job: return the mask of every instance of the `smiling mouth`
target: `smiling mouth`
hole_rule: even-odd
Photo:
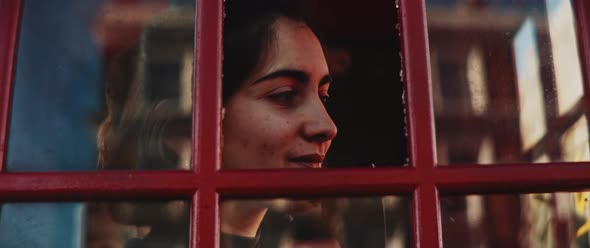
[[[301,156],[297,157],[294,157],[289,159],[290,162],[295,163],[302,167],[309,168],[320,168],[325,156],[324,155],[316,154],[310,154],[308,155]]]

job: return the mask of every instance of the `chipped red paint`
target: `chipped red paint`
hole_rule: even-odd
[[[0,0],[0,30],[2,30],[2,34],[0,37],[0,173],[5,169],[6,153],[8,137],[8,131],[12,84],[14,76],[14,64],[17,48],[17,41],[20,16],[21,2],[20,0]]]
[[[407,126],[409,134],[409,146],[410,162],[413,167],[418,186],[413,194],[413,239],[416,247],[424,247],[433,248],[442,247],[440,225],[439,202],[433,173],[435,169],[435,151],[433,117],[431,99],[428,40],[424,0],[406,0],[400,2],[401,44],[403,57],[404,73],[403,78],[406,88]]]

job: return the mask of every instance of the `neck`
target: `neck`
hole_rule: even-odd
[[[251,238],[255,237],[258,229],[267,209],[263,207],[250,205],[246,202],[227,200],[220,203],[221,217],[221,232]]]

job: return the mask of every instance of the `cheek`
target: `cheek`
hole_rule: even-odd
[[[224,124],[225,132],[227,137],[224,138],[226,142],[238,143],[241,149],[251,155],[262,156],[266,157],[270,156],[274,156],[288,149],[290,143],[294,138],[295,131],[288,119],[278,114],[274,114],[269,111],[254,112],[250,114],[239,114],[245,111],[236,111],[230,116],[228,115]]]
[[[270,110],[265,110],[261,106],[246,108],[245,107],[226,110],[226,114],[224,122],[224,156],[233,156],[231,157],[224,157],[224,160],[236,163],[242,163],[245,161],[262,166],[269,163],[278,163],[281,156],[294,147],[291,145],[295,139],[295,129],[289,119],[281,115]],[[250,111],[257,108],[260,111]]]
[[[289,123],[279,116],[268,113],[254,116],[248,120],[247,124],[249,127],[249,137],[244,137],[252,145],[257,149],[259,153],[267,155],[274,155],[281,152],[286,149],[290,141],[291,133]]]

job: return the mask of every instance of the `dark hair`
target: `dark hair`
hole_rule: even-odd
[[[312,30],[317,35],[305,13],[302,1],[292,0],[228,0],[225,4],[225,13],[223,37],[223,50],[224,54],[223,67],[223,97],[226,101],[253,72],[258,64],[268,56],[268,49],[272,44],[274,40],[274,31],[272,27],[273,23],[280,17],[284,17],[294,21],[301,22],[309,26]]]
[[[177,129],[172,120],[185,120],[176,115],[174,108],[168,108],[167,101],[160,101],[154,105],[143,105],[138,103],[139,87],[133,85],[141,83],[137,77],[140,64],[145,56],[137,44],[123,54],[112,56],[105,66],[105,96],[107,104],[107,115],[100,125],[97,140],[99,151],[98,166],[105,169],[161,168],[165,167],[171,169],[177,167],[178,157],[162,144],[161,136],[168,131]],[[273,45],[274,37],[273,23],[279,18],[283,17],[305,24],[315,31],[304,13],[304,6],[300,0],[227,0],[225,6],[225,14],[223,40],[224,59],[223,64],[223,97],[226,101],[242,84],[256,68],[258,64],[266,58],[269,47]],[[185,133],[190,133],[190,128],[184,128]]]

